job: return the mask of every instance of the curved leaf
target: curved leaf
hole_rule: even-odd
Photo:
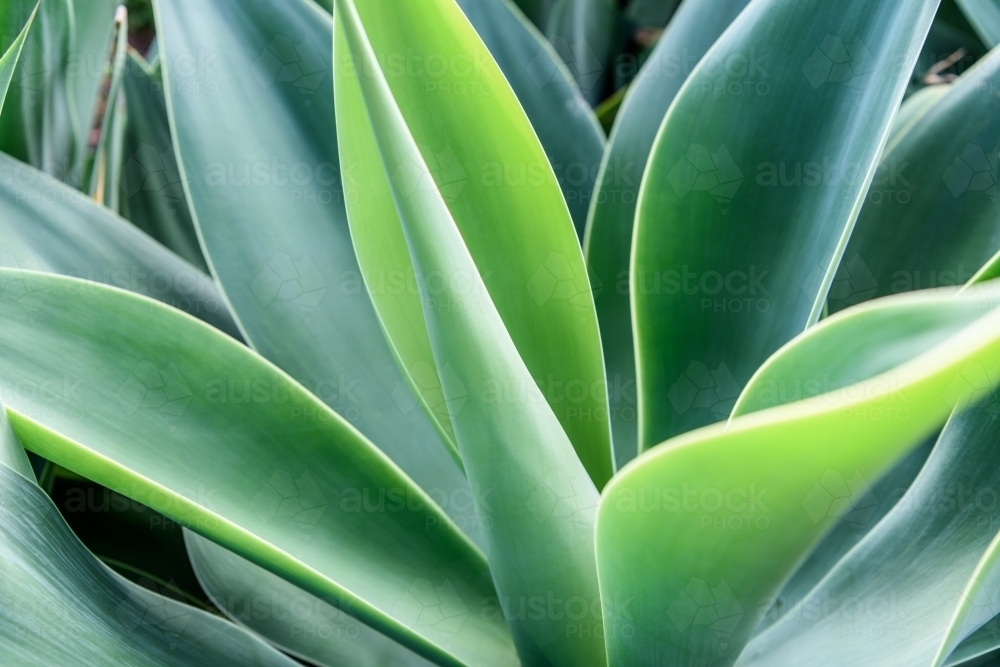
[[[819,318],[835,269],[868,187],[919,50],[935,13],[937,0],[852,0],[845,2],[766,0],[750,4],[696,68],[669,110],[654,145],[639,197],[631,276],[639,397],[639,445],[646,449],[670,436],[727,417],[742,384],[771,353]],[[771,67],[767,95],[759,95],[750,74],[766,53]],[[720,74],[705,63],[725,63]]]
[[[57,180],[8,156],[0,154],[0,265],[12,268],[47,271],[112,285],[154,298],[196,317],[238,339],[240,334],[227,309],[223,298],[210,278],[171,253],[102,206]]]
[[[604,150],[604,133],[591,108],[581,94],[571,73],[550,44],[509,0],[459,0],[459,4],[508,81],[533,126],[555,172],[576,228],[578,237],[582,238],[595,181],[595,169],[600,164]]]
[[[692,69],[750,0],[689,0],[681,6],[633,83],[617,116],[599,173],[584,243],[587,261],[601,289],[594,297],[599,319],[609,384],[616,459],[620,467],[637,454],[637,407],[634,384],[636,377],[628,274],[638,190],[657,131],[668,108]]]
[[[27,447],[50,460],[148,506],[321,597],[334,600],[340,608],[442,664],[499,664],[510,650],[510,638],[502,622],[484,616],[479,609],[494,593],[485,559],[433,501],[354,428],[284,373],[229,337],[177,311],[137,295],[93,283],[34,272],[0,269],[0,316],[6,324],[0,332],[0,388],[16,431]],[[430,625],[423,621],[411,597],[429,585],[448,601],[452,623]]]
[[[10,667],[33,667],[40,664],[70,664],[82,667],[103,667],[114,664],[141,665],[145,667],[238,667],[293,667],[295,663],[252,635],[212,615],[125,581],[97,560],[72,533],[49,498],[39,487],[0,461],[0,573],[0,596],[4,611],[4,622],[0,626],[0,641],[4,648],[4,664]]]
[[[10,426],[5,409],[0,404],[0,536],[0,572],[0,598],[4,611],[4,622],[0,627],[0,641],[4,646],[5,663],[11,667],[31,666],[43,663],[101,667],[119,661],[144,665],[247,665],[292,666],[292,662],[256,638],[211,615],[125,581],[101,564],[75,537],[52,502],[34,482],[34,475],[21,445]]]
[[[308,387],[373,441],[425,489],[441,500],[447,512],[474,537],[479,531],[471,505],[447,499],[468,496],[470,489],[457,462],[443,446],[408,387],[384,338],[355,258],[343,204],[330,82],[332,26],[330,17],[305,0],[294,0],[280,5],[239,0],[213,0],[195,5],[177,0],[155,1],[165,95],[180,175],[208,262],[249,345]],[[279,81],[283,59],[300,63],[301,80]]]
[[[896,506],[788,615],[748,646],[738,665],[801,665],[802,650],[809,650],[816,665],[905,664],[941,665],[958,642],[998,613],[995,602],[1000,578],[992,563],[998,507],[991,499],[1000,484],[1000,467],[996,447],[1000,426],[996,419],[997,397],[989,388],[975,405],[951,418],[920,475]],[[805,502],[818,502],[836,476],[827,474],[814,487],[820,490]],[[863,475],[847,480],[848,486],[866,485]]]
[[[997,140],[1000,135],[1000,97],[986,92],[1000,85],[1000,50],[996,50],[949,87],[949,91],[920,116],[884,159],[860,215],[829,296],[829,308],[833,312],[868,298],[929,287],[964,284],[1000,247],[1000,207],[997,203],[996,178]]]
[[[173,148],[159,67],[148,67],[135,52],[129,51],[123,88],[127,112],[121,179],[118,184],[121,215],[195,266],[207,267],[188,207]]]
[[[213,603],[237,623],[263,636],[286,652],[319,665],[338,667],[349,664],[358,667],[427,667],[432,664],[341,611],[328,601],[307,592],[261,568],[249,569],[240,557],[208,540],[186,532],[188,555],[194,564],[201,584],[211,597]]]
[[[476,277],[458,272],[415,273],[400,228],[393,225],[392,201],[382,167],[376,162],[377,186],[370,186],[362,149],[342,162],[342,170],[353,177],[345,182],[352,235],[365,278],[389,341],[421,398],[447,435],[448,406],[439,400],[439,390],[447,380],[435,372],[429,344],[424,340],[419,290],[427,290],[432,298],[451,289],[471,289],[481,275],[517,349],[592,478],[600,488],[613,473],[605,384],[597,323],[583,258],[555,179],[534,133],[509,86],[461,11],[439,0],[401,7],[368,0],[356,4],[378,62],[387,62],[383,73],[422,159],[431,166],[432,181],[392,165],[391,184],[408,192],[437,187],[476,264]],[[475,68],[454,67],[441,76],[436,85],[464,83],[479,94],[443,96],[428,105],[426,88],[435,80],[426,68],[422,76],[410,76],[393,65],[393,55],[404,46],[418,63],[424,58],[457,63],[476,63]],[[341,143],[362,139],[353,132],[340,134]],[[349,61],[360,53],[345,53],[347,67],[360,68]],[[523,391],[520,386],[498,388],[505,392]]]
[[[964,380],[970,368],[993,366],[1000,357],[1000,313],[993,310],[912,361],[856,385],[702,429],[674,439],[634,461],[605,489],[597,523],[597,549],[602,595],[633,599],[628,615],[614,612],[607,616],[610,664],[733,664],[759,620],[751,611],[763,599],[771,598],[836,517],[838,511],[813,490],[824,476],[876,478],[944,421],[953,408],[978,401],[1000,378],[989,377],[981,387]],[[714,623],[697,620],[696,613],[701,605],[714,605],[719,621]],[[976,292],[987,303],[995,306],[996,290],[982,288]],[[802,338],[813,336],[833,325],[822,323]],[[708,461],[726,461],[723,468]],[[731,567],[737,557],[742,567]]]
[[[89,129],[93,120],[102,77],[102,68],[107,58],[118,0],[93,0],[85,2],[70,0],[42,0],[37,18],[26,37],[22,57],[14,74],[14,85],[9,93],[11,104],[6,105],[0,123],[0,148],[58,178],[75,186],[81,184]]]
[[[458,445],[470,479],[495,492],[489,502],[477,498],[477,510],[483,524],[490,563],[499,594],[496,614],[508,620],[523,665],[602,665],[601,614],[591,541],[597,492],[559,422],[531,376],[503,322],[444,198],[419,150],[412,131],[377,60],[366,27],[391,23],[385,11],[400,12],[406,24],[420,28],[419,18],[448,26],[448,3],[424,3],[412,16],[396,7],[368,5],[364,23],[352,0],[338,0],[336,15],[336,99],[345,165],[353,165],[361,194],[389,197],[380,213],[359,221],[352,215],[352,228],[388,229],[397,223],[418,276],[443,275],[441,290],[430,291],[425,281],[419,281],[422,313]],[[533,610],[540,604],[560,605],[549,612]]]

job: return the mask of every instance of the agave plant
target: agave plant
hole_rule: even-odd
[[[120,7],[107,0],[7,0],[0,16],[0,571],[0,653],[2,665],[427,665],[576,667],[989,664],[1000,649],[1000,423],[1000,323],[997,148],[1000,118],[1000,5],[994,0],[553,0],[327,0],[157,0]]]

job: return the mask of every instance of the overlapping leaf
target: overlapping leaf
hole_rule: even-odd
[[[608,621],[610,663],[732,664],[757,623],[754,606],[772,597],[845,505],[834,494],[816,490],[826,479],[876,478],[944,421],[953,408],[979,401],[998,381],[986,373],[985,384],[968,382],[969,369],[993,367],[1000,356],[999,313],[984,311],[996,304],[993,289],[967,293],[965,312],[982,314],[963,329],[917,357],[870,379],[819,396],[732,420],[726,427],[708,427],[680,437],[638,459],[606,489],[599,514],[597,545],[602,594],[635,597],[629,614],[612,614]],[[823,323],[799,341],[827,335],[841,318]],[[857,489],[849,486],[844,498],[856,497]],[[730,566],[738,553],[742,568]],[[726,461],[724,468],[705,462]],[[668,560],[671,568],[657,567]]]
[[[578,233],[582,238],[595,181],[595,167],[600,164],[604,148],[604,134],[587,102],[582,96],[571,72],[551,45],[509,0],[461,0],[458,4],[471,22],[509,83],[533,126],[555,172]]]
[[[121,177],[117,184],[121,214],[138,227],[191,263],[200,267],[207,266],[201,251],[186,199],[172,143],[158,62],[151,66],[135,52],[129,52],[123,88],[127,111],[122,163],[120,167]]]
[[[997,141],[1000,136],[1000,98],[994,93],[1000,82],[1000,50],[995,50],[947,89],[945,94],[917,118],[884,158],[867,198],[829,294],[830,310],[834,312],[850,305],[877,296],[939,286],[965,284],[1000,248],[1000,207],[997,203]]]
[[[657,132],[670,104],[694,67],[749,0],[690,0],[683,4],[630,88],[616,120],[598,178],[589,216],[584,248],[588,263],[601,289],[595,295],[610,390],[611,412],[617,463],[621,466],[637,454],[637,405],[635,401],[635,364],[628,275],[634,220],[640,182]],[[763,78],[767,71],[761,70],[758,75]]]
[[[229,337],[156,301],[93,283],[28,271],[1,269],[0,316],[6,324],[0,333],[0,390],[19,436],[35,453],[144,504],[287,579],[443,664],[509,664],[512,647],[502,620],[483,616],[482,607],[494,594],[485,559],[434,502],[355,429],[283,372]],[[436,592],[443,619],[427,623],[418,594],[427,587]]]
[[[22,667],[56,663],[95,667],[119,663],[153,666],[182,665],[189,667],[229,665],[269,667],[291,667],[294,663],[253,636],[213,616],[121,579],[96,559],[72,533],[52,502],[36,484],[27,459],[0,405],[0,537],[0,598],[3,602],[4,623],[0,625],[0,640],[3,644],[5,666]]]
[[[368,289],[395,352],[416,388],[433,386],[434,392],[420,391],[421,397],[449,439],[448,412],[454,409],[437,398],[450,370],[436,367],[423,331],[419,289],[434,298],[453,289],[470,289],[481,275],[522,359],[567,433],[586,469],[599,488],[613,473],[605,384],[597,324],[582,255],[548,161],[513,93],[465,17],[437,0],[404,12],[377,1],[357,3],[378,62],[386,61],[384,75],[420,154],[412,156],[430,165],[431,180],[398,164],[391,167],[389,184],[382,175],[372,186],[363,148],[342,159],[342,170],[352,176],[345,183],[353,238]],[[393,205],[388,188],[392,185],[408,193],[438,188],[476,263],[477,276],[443,269],[415,273],[400,227],[390,225]],[[449,62],[478,64],[473,69],[450,68],[435,85],[464,83],[474,93],[442,97],[428,104],[427,86],[435,82],[428,67],[422,76],[409,76],[393,65],[393,54],[404,45],[418,61],[442,58]],[[498,395],[530,391],[520,386],[495,387]],[[362,136],[344,132],[340,143],[362,141]],[[344,56],[359,59],[357,51]],[[478,388],[466,385],[466,393]]]
[[[443,275],[442,289],[431,292],[421,280],[421,314],[435,366],[439,370],[453,428],[470,480],[494,491],[489,501],[476,500],[486,539],[487,551],[499,596],[495,613],[508,621],[523,665],[590,665],[603,663],[602,623],[591,542],[597,492],[554,413],[533,380],[490,295],[445,198],[447,190],[434,183],[432,173],[417,147],[415,130],[390,82],[384,75],[372,47],[369,26],[387,26],[456,25],[455,8],[442,1],[398,8],[365,1],[362,13],[351,0],[338,0],[336,15],[336,100],[344,165],[352,165],[360,198],[384,202],[377,212],[369,209],[361,220],[351,208],[352,228],[374,239],[379,235],[401,237],[417,276]],[[560,607],[549,611],[533,609],[548,600]],[[453,407],[457,396],[468,396],[460,410]]]
[[[819,317],[842,250],[874,173],[878,157],[938,3],[933,0],[827,2],[767,0],[749,5],[693,72],[668,113],[655,143],[640,191],[630,280],[637,352],[640,448],[648,448],[670,436],[726,417],[743,383],[769,355]],[[765,55],[770,77],[763,89],[754,78]]]

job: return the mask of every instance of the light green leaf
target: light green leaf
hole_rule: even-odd
[[[689,0],[683,4],[631,86],[616,120],[599,174],[584,244],[587,261],[602,288],[595,296],[607,369],[616,457],[619,467],[637,454],[637,409],[635,383],[636,377],[630,302],[629,269],[635,213],[639,187],[657,131],[668,108],[693,68],[750,0]],[[766,71],[762,69],[757,75],[763,77]]]
[[[341,611],[328,601],[311,594],[262,568],[248,569],[243,559],[208,540],[186,532],[189,557],[194,564],[201,584],[211,597],[213,603],[238,624],[258,633],[285,651],[316,664],[331,667],[427,667],[432,664]]]
[[[612,0],[554,0],[545,24],[545,35],[572,73],[576,84],[590,103],[594,106],[603,99],[615,48],[618,46],[619,14],[617,3]]]
[[[631,463],[605,490],[598,519],[597,546],[602,595],[633,599],[628,614],[607,614],[610,664],[732,664],[757,624],[754,606],[776,595],[782,583],[835,520],[838,512],[814,488],[826,477],[876,479],[945,420],[953,408],[978,401],[1000,378],[990,377],[975,386],[965,379],[971,369],[992,367],[1000,356],[1000,312],[993,311],[913,360],[856,385],[705,428],[677,437]],[[963,299],[996,306],[996,290],[988,287],[969,292]],[[823,322],[799,340],[822,335],[835,321]],[[714,621],[697,612],[703,606],[715,609]],[[737,557],[743,566],[735,569],[730,565]],[[724,467],[707,463],[725,461]]]
[[[808,651],[816,665],[901,664],[941,665],[959,642],[1000,612],[996,601],[1000,586],[1000,573],[995,565],[996,524],[1000,517],[994,497],[1000,480],[1000,468],[996,446],[1000,433],[995,389],[984,389],[972,408],[953,415],[919,476],[897,506],[787,615],[748,646],[737,665],[778,667],[801,664],[802,651]],[[817,479],[813,492],[802,502],[805,509],[821,512],[831,498],[845,490],[852,494],[844,511],[861,514],[871,501],[867,478],[860,471],[851,478],[830,470]],[[956,379],[977,380],[969,366]],[[990,372],[996,374],[996,356]]]
[[[979,37],[987,47],[992,48],[1000,44],[1000,3],[995,0],[955,0],[964,13]]]
[[[424,335],[418,289],[428,289],[432,297],[449,289],[471,288],[481,275],[521,358],[565,430],[592,479],[600,488],[613,473],[606,393],[599,338],[590,287],[581,252],[551,168],[513,92],[461,11],[436,0],[387,13],[385,4],[368,1],[358,4],[368,39],[380,62],[387,62],[383,73],[420,154],[415,155],[431,167],[431,181],[403,168],[390,172],[392,184],[408,192],[437,187],[477,266],[476,278],[459,272],[415,274],[400,228],[391,223],[395,216],[385,177],[370,187],[363,147],[341,162],[343,173],[352,175],[345,182],[353,239],[367,284],[389,340],[416,390],[446,435],[451,432],[446,420],[450,408],[438,398],[446,379],[438,374]],[[401,46],[419,62],[435,60],[471,64],[449,69],[442,77],[410,76],[392,64]],[[479,93],[435,97],[428,105],[427,85],[441,86],[462,83]],[[363,140],[352,132],[341,134],[340,143]],[[518,393],[522,387],[497,387],[497,391]],[[364,123],[361,107],[353,107],[360,114],[349,122]],[[384,168],[375,162],[377,175]],[[356,51],[344,57],[360,57]]]
[[[237,338],[241,335],[228,312],[224,299],[211,279],[167,250],[104,207],[96,204],[84,195],[55,179],[6,155],[0,154],[0,266],[51,272],[107,284],[154,298],[196,317]]]
[[[295,663],[251,635],[213,616],[167,597],[126,581],[98,561],[73,534],[51,500],[38,487],[19,441],[11,430],[3,406],[0,406],[0,571],[0,599],[3,603],[4,623],[0,625],[0,642],[4,647],[4,664],[9,667],[33,667],[40,664],[71,664],[83,667],[103,667],[110,664],[157,666],[215,667],[220,665],[292,667]]]
[[[459,0],[459,5],[476,30],[509,83],[533,126],[555,172],[579,236],[582,238],[595,181],[596,166],[600,164],[604,149],[604,133],[591,108],[580,92],[571,73],[551,45],[510,0]]]
[[[727,417],[741,386],[770,354],[818,319],[845,244],[872,179],[910,73],[938,5],[936,0],[851,0],[847,2],[764,0],[750,4],[695,69],[671,106],[655,142],[640,192],[630,274],[639,390],[639,447],[645,449],[673,435]],[[764,89],[752,78],[765,55],[769,77]]]
[[[147,65],[136,52],[129,51],[123,88],[127,109],[127,119],[120,181],[114,185],[119,191],[121,213],[135,225],[191,263],[200,267],[207,267],[191,217],[173,148],[159,67]]]
[[[919,117],[884,158],[866,201],[829,294],[829,309],[834,312],[869,298],[918,289],[966,283],[1000,248],[1000,213],[996,186],[997,142],[1000,135],[1000,97],[990,92],[1000,86],[1000,50],[995,50],[953,84],[944,95]]]
[[[382,207],[380,216],[351,221],[353,229],[370,226],[385,230],[398,223],[417,276],[442,275],[441,289],[431,291],[425,281],[418,282],[428,337],[460,451],[470,480],[495,491],[489,500],[477,499],[477,512],[483,523],[489,560],[499,596],[495,613],[508,621],[523,665],[594,665],[603,663],[599,598],[591,539],[597,492],[564,431],[520,357],[445,200],[447,191],[434,183],[432,173],[418,147],[413,127],[377,60],[369,26],[407,25],[416,34],[428,34],[424,24],[462,28],[464,19],[451,4],[440,1],[402,7],[365,1],[361,17],[352,0],[338,0],[336,18],[336,97],[344,165],[353,165],[359,193],[387,195],[392,205]],[[559,610],[531,613],[532,606],[558,599]]]
[[[91,282],[4,268],[0,272],[0,388],[14,427],[25,446],[53,462],[144,504],[283,577],[442,664],[501,664],[512,648],[503,620],[484,617],[482,607],[494,592],[484,557],[432,500],[354,428],[283,372],[226,335],[158,302]],[[449,622],[428,624],[415,595],[428,586],[444,599]]]

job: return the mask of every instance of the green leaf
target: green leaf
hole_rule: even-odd
[[[996,0],[955,0],[966,16],[979,37],[988,48],[992,48],[1000,44],[1000,3]]]
[[[937,0],[854,0],[838,3],[767,0],[750,4],[696,68],[670,108],[654,144],[639,197],[630,279],[635,333],[639,398],[639,445],[642,450],[678,433],[727,417],[741,385],[770,354],[819,318],[842,251],[877,167],[877,161],[937,5]],[[760,66],[770,74],[765,89],[757,86]]]
[[[208,540],[186,531],[189,557],[195,563],[200,581],[211,596],[213,603],[237,623],[263,636],[286,652],[326,667],[427,667],[432,664],[341,611],[328,601],[310,594],[262,568],[249,571],[241,558]],[[431,586],[428,592],[433,598],[438,595]]]
[[[657,131],[668,108],[693,68],[750,0],[689,0],[683,4],[631,86],[616,120],[599,174],[584,244],[587,261],[595,276],[595,283],[604,287],[595,295],[611,397],[611,410],[616,459],[620,467],[637,454],[637,407],[634,384],[636,376],[628,274],[635,214],[640,184]]]
[[[606,392],[596,317],[583,257],[550,166],[514,94],[461,11],[436,1],[388,14],[376,1],[358,4],[369,42],[380,60],[388,63],[383,73],[418,150],[418,157],[431,167],[431,180],[392,165],[391,181],[407,192],[437,187],[476,264],[476,277],[459,272],[415,273],[399,226],[393,224],[392,202],[381,164],[374,163],[377,185],[368,186],[372,176],[364,171],[371,143],[342,158],[342,171],[352,176],[345,181],[352,236],[365,279],[391,345],[419,395],[447,436],[448,406],[438,398],[446,379],[437,372],[424,337],[418,288],[430,290],[431,294],[469,287],[482,276],[518,352],[566,432],[594,482],[601,488],[613,472]],[[440,77],[411,76],[391,63],[402,46],[418,61],[459,63]],[[463,84],[480,93],[436,97],[428,104],[427,86],[434,81],[437,86]],[[366,123],[358,106],[350,122],[338,117],[338,124]],[[353,132],[341,132],[341,144],[363,140]],[[522,392],[522,387],[497,387],[498,392]],[[344,57],[361,57],[356,51]]]
[[[914,359],[856,385],[705,428],[677,437],[634,461],[605,490],[597,523],[597,548],[602,594],[633,599],[628,613],[606,613],[610,664],[733,664],[759,620],[752,610],[763,600],[774,596],[795,567],[835,520],[837,511],[817,510],[815,486],[825,476],[877,478],[944,421],[955,406],[963,408],[992,390],[999,378],[994,375],[970,385],[969,369],[993,367],[1000,356],[1000,311],[985,313],[959,332]],[[969,291],[957,300],[995,307],[996,289],[990,286]],[[792,345],[829,334],[834,318],[813,328]],[[715,609],[716,621],[697,613],[702,606]],[[893,304],[924,297],[900,297]],[[726,461],[723,468],[709,462]],[[742,567],[731,567],[737,557]]]
[[[595,181],[595,170],[601,161],[604,149],[604,134],[591,108],[580,92],[571,73],[551,45],[510,0],[460,0],[458,3],[504,74],[533,126],[555,172],[575,225],[578,236],[582,238]]]
[[[0,641],[4,646],[5,664],[14,667],[48,664],[71,664],[83,667],[119,664],[209,666],[224,665],[290,666],[294,663],[255,637],[211,615],[176,601],[169,590],[154,592],[124,580],[99,562],[73,534],[52,502],[37,485],[21,444],[11,429],[4,408],[0,404],[0,537],[0,568],[5,573],[0,583],[0,597],[4,604],[4,622],[0,627]]]
[[[105,283],[140,293],[179,307],[238,338],[239,333],[227,312],[224,301],[211,280],[161,247],[121,219],[61,183],[6,156],[0,155],[0,172],[8,174],[22,187],[14,188],[0,181],[0,263],[11,268],[36,268]],[[208,593],[217,601],[240,599],[247,585],[255,586],[253,595],[277,602],[287,599],[316,601],[308,608],[325,615],[330,604],[189,532],[186,539],[195,544],[191,553],[213,552],[194,561]],[[334,647],[321,640],[325,626],[319,625],[314,640],[300,631],[304,620],[278,612],[256,619],[255,631],[302,656],[307,648],[320,650],[308,653],[308,658],[321,663]],[[338,626],[345,632],[360,628],[357,634],[378,635],[356,620]],[[231,605],[218,605],[239,621],[239,611]],[[390,654],[410,654],[404,649],[386,649]],[[225,564],[225,577],[219,575],[216,562]],[[396,644],[384,638],[380,643],[391,648]],[[450,500],[463,503],[462,497],[454,496]],[[220,587],[225,585],[235,586],[236,590]]]
[[[195,266],[206,267],[187,202],[172,143],[159,66],[149,67],[135,51],[129,51],[123,88],[127,111],[127,119],[120,181],[116,186],[119,192],[121,213],[135,225]]]
[[[11,268],[47,271],[112,285],[156,299],[199,318],[237,339],[240,334],[227,309],[224,299],[210,278],[171,253],[104,207],[96,204],[84,195],[55,179],[6,155],[0,154],[0,265]]]
[[[619,45],[619,10],[614,0],[555,0],[545,25],[545,35],[572,73],[576,84],[590,103],[594,106],[606,96],[606,87],[612,60]]]
[[[835,312],[854,303],[873,297],[931,287],[964,284],[1000,249],[997,232],[1000,215],[996,187],[997,139],[1000,134],[1000,96],[986,92],[1000,86],[1000,50],[995,50],[948,88],[947,92],[914,122],[889,153],[885,156],[852,235],[829,296],[830,311]]]
[[[6,49],[0,58],[0,112],[3,106],[14,72],[22,51],[26,36],[32,25],[41,0],[13,0],[1,10],[2,24],[0,24],[0,42]]]
[[[39,168],[73,185],[81,185],[89,130],[93,120],[114,23],[116,0],[98,0],[83,2],[71,0],[42,0],[37,18],[25,39],[23,54],[15,72],[10,98],[0,119],[0,149]]]
[[[1000,570],[996,566],[995,526],[1000,514],[991,497],[1000,482],[1000,467],[995,443],[1000,436],[995,389],[984,388],[974,406],[952,416],[919,476],[894,510],[847,555],[788,615],[748,646],[737,665],[799,666],[804,650],[816,653],[811,662],[818,665],[881,664],[904,661],[910,664],[941,665],[958,643],[1000,612],[996,601],[1000,586]],[[833,470],[823,473],[802,506],[820,514],[833,496],[848,490],[853,496],[844,510],[861,515],[872,501],[865,474],[846,477]],[[966,367],[958,378],[975,379],[971,367]],[[836,651],[816,651],[817,647],[835,643]],[[984,368],[976,364],[977,374],[984,374]],[[827,610],[817,616],[813,610],[820,609]],[[996,374],[995,356],[991,372]]]
[[[481,610],[494,591],[484,557],[433,501],[354,428],[282,371],[224,334],[156,301],[97,284],[35,272],[1,269],[0,388],[17,434],[28,449],[66,468],[144,504],[318,596],[335,601],[338,607],[442,664],[503,664],[512,651],[509,634],[501,619],[485,618]],[[414,595],[430,585],[450,611],[451,623],[428,624]]]
[[[418,406],[385,341],[355,257],[343,203],[336,134],[333,120],[331,18],[306,0],[274,5],[235,0],[213,0],[194,5],[176,0],[156,0],[156,11],[164,88],[180,174],[209,264],[249,345],[307,387],[367,436],[425,490],[434,493],[446,510],[471,536],[479,535],[472,504],[452,500],[467,497],[471,490],[460,468]],[[290,71],[304,74],[292,82],[279,76],[286,60]]]
[[[398,223],[417,276],[442,276],[440,289],[429,289],[429,282],[418,281],[428,336],[458,445],[470,479],[494,491],[490,499],[477,498],[477,511],[483,525],[491,568],[499,593],[495,614],[507,618],[523,665],[594,665],[603,663],[599,596],[591,541],[597,492],[559,422],[530,374],[490,295],[445,198],[449,191],[434,183],[432,172],[418,148],[412,118],[405,115],[399,97],[382,71],[371,43],[372,33],[398,23],[420,36],[432,33],[425,26],[447,26],[437,32],[445,35],[465,26],[456,6],[443,1],[404,6],[365,2],[361,13],[351,0],[338,0],[336,15],[336,99],[345,165],[351,165],[361,194],[387,195],[393,206],[383,206],[378,215],[351,221],[353,229],[371,227],[386,230]],[[560,605],[547,612],[529,611],[540,604]]]

